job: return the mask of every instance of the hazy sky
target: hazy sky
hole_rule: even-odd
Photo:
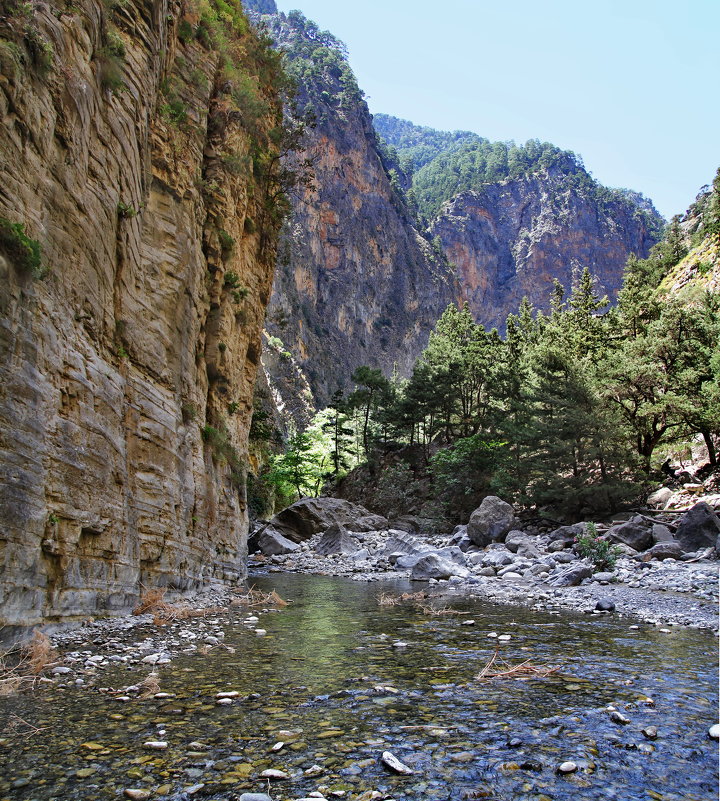
[[[299,10],[347,44],[352,67],[373,113],[382,112],[442,130],[468,129],[492,140],[544,140],[579,153],[589,171],[603,184],[643,191],[666,217],[686,210],[702,185],[710,183],[720,162],[720,0],[545,0],[435,0],[276,0],[280,11]]]

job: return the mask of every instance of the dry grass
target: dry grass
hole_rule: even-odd
[[[520,680],[526,680],[532,678],[544,678],[558,672],[560,668],[557,666],[551,667],[534,665],[528,660],[516,665],[511,665],[503,660],[498,661],[499,648],[496,648],[492,656],[480,672],[475,678],[478,680],[488,680],[494,678],[510,678]]]
[[[274,590],[268,593],[261,592],[253,587],[243,593],[239,593],[231,602],[231,606],[237,607],[240,606],[251,608],[266,607],[273,607],[282,608],[287,606],[287,602],[283,600],[279,594]]]
[[[164,600],[166,588],[145,589],[139,603],[133,610],[134,615],[153,613],[153,623],[158,626],[168,625],[177,621],[203,617],[228,611],[225,607],[208,607],[197,609],[185,604],[171,604]],[[230,603],[230,607],[244,607],[248,608],[267,607],[281,608],[287,606],[287,602],[282,599],[276,591],[266,593],[250,588],[249,590],[235,597]]]
[[[35,628],[32,638],[27,642],[14,646],[0,655],[0,696],[8,696],[34,687],[40,674],[46,669],[54,665],[57,656],[47,636]]]
[[[151,672],[138,686],[142,690],[137,700],[144,700],[160,692],[160,686],[157,674]]]
[[[386,593],[382,593],[378,596],[377,601],[380,606],[394,606],[405,602],[409,602],[417,606],[420,611],[424,614],[432,616],[445,615],[469,615],[471,612],[462,612],[448,607],[443,603],[437,606],[433,606],[430,602],[437,596],[433,596],[423,591],[419,591],[415,593],[404,593],[398,596]]]
[[[164,599],[166,588],[146,589],[141,596],[139,604],[132,610],[134,615],[153,613],[153,623],[158,626],[168,625],[177,621],[201,617],[225,611],[223,607],[208,607],[200,609],[194,609],[186,604],[177,605],[168,603]]]
[[[386,593],[381,593],[378,597],[378,604],[382,606],[393,606],[405,602],[419,603],[426,600],[431,597],[426,592],[420,591],[415,593],[404,593],[398,596],[393,595]]]

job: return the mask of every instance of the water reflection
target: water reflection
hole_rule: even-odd
[[[284,611],[261,616],[266,637],[258,637],[236,617],[223,627],[234,654],[217,647],[204,656],[181,657],[161,670],[160,688],[174,697],[121,704],[95,691],[47,688],[36,696],[2,700],[3,724],[16,715],[43,730],[31,738],[13,737],[0,752],[0,799],[95,799],[119,797],[127,786],[146,788],[155,797],[232,799],[242,792],[266,789],[260,773],[267,768],[283,769],[290,777],[273,788],[273,799],[296,799],[322,786],[324,793],[344,791],[351,799],[372,788],[398,799],[529,798],[707,799],[717,796],[716,746],[705,736],[717,713],[717,643],[708,633],[677,629],[666,635],[650,629],[630,632],[624,620],[535,613],[458,601],[455,609],[468,614],[428,616],[412,605],[380,607],[376,597],[389,587],[328,578],[275,575],[255,579],[253,583],[293,601]],[[511,635],[500,649],[506,662],[559,666],[558,674],[542,680],[475,679],[499,643],[490,633]],[[381,752],[389,749],[417,772],[408,778],[391,775],[378,763]],[[105,672],[102,684],[118,687],[138,681],[138,674],[115,668]],[[215,705],[216,691],[237,689],[246,699],[225,708]],[[615,704],[631,722],[625,726],[610,722],[605,706]],[[169,743],[166,751],[148,752],[141,743],[161,737]],[[577,772],[559,777],[555,768],[566,759],[576,762]],[[641,731],[651,725],[658,727],[658,740],[648,740]],[[410,589],[398,582],[392,589],[398,593]]]

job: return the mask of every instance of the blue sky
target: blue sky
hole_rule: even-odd
[[[280,11],[299,10],[347,44],[352,67],[373,113],[383,112],[442,130],[468,129],[492,140],[545,140],[580,154],[591,173],[607,186],[627,187],[644,193],[666,217],[685,211],[703,184],[710,183],[720,162],[720,0],[595,0],[591,2],[539,0],[445,0],[433,2],[411,0],[276,0]]]

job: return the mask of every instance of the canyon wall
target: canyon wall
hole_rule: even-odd
[[[277,59],[251,32],[238,5],[231,20],[174,0],[130,0],[117,4],[80,0],[72,5],[7,5],[0,27],[0,583],[0,627],[127,609],[146,587],[186,590],[211,581],[232,581],[245,575],[247,522],[244,475],[255,376],[261,349],[260,334],[271,287],[278,216],[267,198],[272,176],[261,167],[275,158],[270,140],[282,117],[275,90]]]
[[[610,194],[605,199],[582,173],[570,174],[551,168],[539,173],[486,185],[482,189],[460,193],[444,204],[430,226],[433,237],[439,237],[444,253],[453,265],[462,291],[477,322],[503,330],[507,315],[516,311],[525,296],[537,307],[547,311],[553,280],[558,280],[568,290],[586,266],[597,279],[599,289],[614,300],[622,284],[624,268],[630,253],[644,258],[657,240],[657,224],[628,199]]]

